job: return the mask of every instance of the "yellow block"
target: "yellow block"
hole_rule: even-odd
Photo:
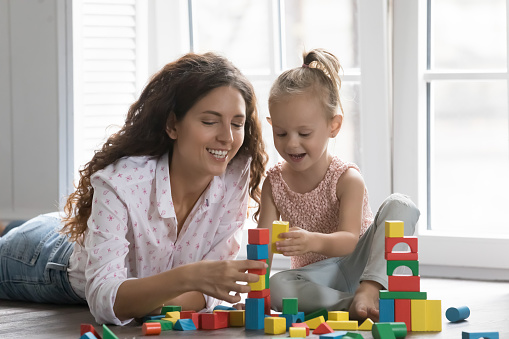
[[[289,222],[287,221],[274,221],[272,227],[272,232],[271,243],[272,253],[281,253],[276,250],[276,247],[275,242],[282,240],[284,239],[278,237],[280,233],[284,233],[289,231]]]
[[[170,312],[166,312],[166,313],[165,317],[168,318],[180,319],[180,312],[178,311],[174,311]]]
[[[367,318],[360,326],[359,324],[358,330],[363,331],[371,331],[374,323],[370,318]]]
[[[264,320],[264,330],[266,334],[282,334],[286,333],[286,318],[280,317],[266,317]]]
[[[337,321],[348,321],[349,319],[349,312],[343,311],[329,311],[328,314],[328,320]]]
[[[259,275],[259,278],[257,282],[252,283],[248,283],[251,288],[251,291],[261,291],[265,289],[265,275]]]
[[[307,336],[306,333],[306,328],[302,327],[290,327],[289,330],[289,336],[291,337],[304,338]]]
[[[173,323],[174,326],[175,324],[179,319],[177,318],[171,318],[165,317],[167,318],[162,318],[162,320],[164,320],[169,321]]]
[[[442,323],[441,300],[426,300],[426,321],[425,330],[428,331],[438,331],[438,332],[442,331]]]
[[[404,237],[404,223],[401,221],[385,221],[385,236],[388,237]]]
[[[358,330],[358,321],[334,321],[328,320],[327,323],[333,330]]]
[[[426,331],[426,300],[417,300],[411,299],[411,323],[412,331]]]
[[[316,329],[321,323],[325,322],[325,320],[323,316],[319,316],[319,317],[314,318],[304,322],[308,325],[308,327],[311,329]]]
[[[229,323],[231,327],[241,327],[245,326],[245,310],[232,310],[230,311],[229,312]]]

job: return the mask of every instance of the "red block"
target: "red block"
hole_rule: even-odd
[[[201,329],[202,327],[202,320],[204,313],[193,313],[191,316],[191,318],[193,322],[195,325],[196,329]]]
[[[264,312],[266,315],[270,315],[271,313],[271,299],[270,294],[264,298]]]
[[[292,323],[291,327],[302,327],[306,328],[306,336],[309,336],[310,331],[309,326],[304,322],[300,322],[302,323]]]
[[[149,323],[145,322],[147,323],[143,323],[142,328],[142,332],[144,336],[153,335],[160,335],[162,330],[161,325],[161,324],[157,322],[153,323]]]
[[[81,324],[80,329],[80,336],[88,332],[91,332],[96,338],[101,339],[101,337],[97,332],[93,326],[94,325],[88,324]]]
[[[202,329],[211,330],[225,328],[229,327],[228,326],[229,313],[227,312],[213,312],[215,313],[210,313],[202,315],[202,320],[201,327]]]
[[[197,312],[193,310],[189,310],[187,311],[181,311],[180,314],[180,319],[192,319],[192,314]]]
[[[418,259],[418,253],[396,251],[398,252],[386,252],[385,255],[385,259],[388,260],[408,260],[417,261]]]
[[[411,331],[411,300],[409,299],[395,299],[395,322],[402,322],[406,323],[407,331]]]
[[[265,275],[266,273],[266,268],[262,269],[248,269],[248,273],[249,273],[260,275]],[[260,259],[256,261],[261,261],[265,263],[268,261],[265,259]]]
[[[420,290],[420,276],[409,276],[401,275],[403,276],[396,275],[392,275],[394,276],[389,276],[388,287],[389,291],[419,292]]]
[[[311,333],[316,334],[325,334],[334,332],[334,330],[325,322],[323,322]]]
[[[385,252],[388,253],[392,252],[393,249],[395,245],[399,243],[403,243],[407,244],[410,248],[410,252],[415,253],[419,252],[418,251],[418,238],[414,236],[407,236],[403,237],[385,237]]]
[[[270,233],[268,228],[257,228],[255,229],[249,229],[248,232],[248,244],[256,244],[261,245],[270,243]]]
[[[255,298],[259,299],[260,298],[264,298],[270,295],[270,289],[263,289],[265,290],[257,291],[252,291],[248,293],[248,298]]]

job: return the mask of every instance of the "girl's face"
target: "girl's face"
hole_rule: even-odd
[[[342,116],[338,115],[331,120],[327,119],[319,98],[314,93],[305,93],[297,95],[289,95],[278,102],[272,104],[270,108],[270,120],[272,127],[275,146],[278,152],[295,171],[303,171],[312,168],[315,164],[323,162],[328,164],[328,158],[327,149],[329,138],[335,137],[339,130],[342,120]]]
[[[184,169],[188,174],[195,173],[201,176],[211,177],[220,175],[224,173],[229,162],[237,153],[244,140],[244,128],[246,117],[246,104],[240,92],[235,88],[224,86],[213,90],[191,107],[182,120],[174,123],[172,127],[167,128],[168,135],[175,140],[172,161],[172,166],[178,166]]]

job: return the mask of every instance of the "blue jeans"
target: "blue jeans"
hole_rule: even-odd
[[[69,259],[74,247],[73,243],[67,241],[67,237],[58,233],[61,221],[57,214],[45,214],[32,219],[22,225],[11,230],[0,238],[0,299],[19,300],[47,303],[64,304],[83,304],[87,302],[75,293],[69,282],[67,271]]]

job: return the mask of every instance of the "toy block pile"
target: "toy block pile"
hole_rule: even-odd
[[[385,221],[385,258],[387,262],[388,290],[384,290],[380,291],[380,323],[384,323],[405,322],[408,331],[441,331],[442,327],[441,300],[427,300],[427,292],[420,292],[420,283],[418,253],[418,239],[414,236],[404,236],[404,223],[401,221]],[[411,271],[413,275],[395,275],[394,270],[401,266],[407,266]],[[395,244],[404,243],[408,245],[410,249],[409,251],[393,251]]]
[[[249,283],[251,289],[245,301],[245,326],[246,330],[260,330],[264,328],[264,322],[265,314],[270,315],[271,302],[270,301],[270,290],[268,282],[270,270],[264,269],[254,269],[247,272],[259,275],[258,281],[254,283]],[[248,229],[247,259],[261,261],[267,263],[268,255],[268,248],[270,241],[270,236],[269,229]]]

